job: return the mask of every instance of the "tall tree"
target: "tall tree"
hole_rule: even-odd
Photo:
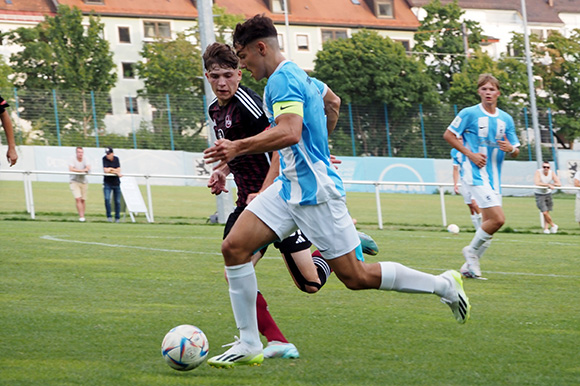
[[[439,100],[434,84],[426,73],[423,64],[406,55],[404,47],[388,38],[384,38],[372,31],[363,30],[354,34],[351,38],[334,40],[325,43],[322,50],[317,53],[313,76],[325,82],[335,93],[341,97],[344,105],[352,103],[351,107],[355,131],[357,154],[387,155],[385,143],[385,107],[389,112],[389,117],[396,118],[404,116],[419,103],[434,104]],[[348,138],[350,121],[342,116],[339,122],[339,130],[332,140],[340,142],[340,138]],[[333,143],[334,150],[348,154],[351,146],[349,142]],[[408,142],[401,141],[400,146],[407,146]]]
[[[34,109],[24,108],[20,115],[26,119],[35,116],[38,106],[50,106],[59,112],[60,129],[64,131],[81,132],[85,139],[92,131],[94,124],[90,91],[94,91],[98,99],[96,103],[98,124],[102,126],[102,120],[108,109],[106,101],[110,90],[116,82],[116,75],[113,70],[115,66],[113,61],[108,42],[103,37],[103,26],[98,17],[92,15],[88,17],[88,27],[83,26],[83,17],[79,9],[60,5],[55,16],[47,18],[33,28],[19,28],[7,34],[11,43],[25,48],[11,56],[12,67],[15,73],[14,84],[21,87],[23,91],[18,96],[31,103],[21,103],[22,106],[35,106]],[[44,133],[49,144],[54,140],[56,126],[54,115],[45,114],[46,124]],[[56,105],[51,90],[57,91]]]
[[[465,23],[469,49],[477,51],[480,47],[482,29],[477,22],[469,20],[461,21],[465,12],[460,8],[456,0],[446,5],[442,5],[440,0],[434,0],[423,8],[427,13],[415,35],[415,45],[413,49],[416,52],[424,53],[424,59],[428,66],[428,71],[442,93],[446,92],[451,86],[454,74],[460,73],[466,62],[462,23]]]

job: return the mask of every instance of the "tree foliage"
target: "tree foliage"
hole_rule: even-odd
[[[109,47],[109,43],[103,37],[103,25],[97,16],[88,16],[88,27],[83,26],[83,17],[79,9],[61,5],[54,17],[49,17],[32,28],[21,27],[7,34],[10,43],[21,46],[23,50],[11,56],[12,67],[15,73],[14,84],[24,90],[18,94],[26,102],[27,96],[34,95],[33,103],[20,103],[24,106],[41,105],[50,105],[59,112],[60,131],[81,131],[84,137],[88,136],[94,127],[92,105],[93,101],[90,90],[105,98],[94,102],[97,107],[96,112],[98,125],[102,126],[102,120],[107,111],[106,96],[116,81],[115,67]],[[44,129],[45,136],[52,141],[55,137],[56,120],[48,115]],[[27,120],[34,112],[25,107],[20,115]],[[46,92],[35,92],[27,94],[26,90],[46,90]],[[60,91],[53,95],[52,90]]]
[[[317,53],[313,76],[324,82],[342,99],[343,105],[352,103],[351,110],[357,139],[356,143],[357,153],[377,155],[386,155],[386,145],[381,141],[377,141],[376,138],[386,138],[382,133],[385,129],[385,107],[391,117],[404,116],[410,108],[422,103],[435,104],[439,99],[432,81],[426,73],[423,64],[406,55],[404,47],[388,38],[384,38],[372,31],[362,30],[350,38],[329,41],[324,44],[323,49]],[[332,137],[334,151],[351,153],[351,144],[339,140],[348,136],[337,134]],[[349,131],[350,121],[340,118],[338,130]]]
[[[440,91],[444,93],[451,87],[454,74],[461,73],[466,62],[462,28],[462,18],[465,12],[459,7],[457,0],[446,5],[442,5],[440,0],[434,0],[423,7],[427,14],[423,20],[415,35],[415,44],[413,51],[425,54],[423,59],[428,65],[428,72],[438,86]],[[464,20],[468,37],[468,47],[476,52],[480,47],[482,29],[476,21]]]

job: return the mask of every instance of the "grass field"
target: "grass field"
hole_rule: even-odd
[[[203,329],[210,341],[210,356],[222,352],[220,345],[231,342],[236,333],[219,252],[222,226],[205,224],[206,217],[214,211],[215,201],[204,189],[154,187],[156,224],[147,224],[142,216],[137,223],[111,224],[104,222],[102,195],[97,186],[91,186],[87,223],[78,223],[69,189],[65,184],[34,183],[38,220],[28,220],[21,195],[22,183],[0,183],[0,311],[0,385],[460,385],[576,385],[580,383],[579,345],[580,341],[580,231],[573,219],[573,198],[556,198],[554,217],[563,231],[555,235],[539,235],[538,217],[533,198],[505,198],[504,205],[508,220],[505,231],[497,234],[481,265],[489,281],[469,281],[464,284],[473,304],[472,318],[466,326],[457,324],[448,308],[431,295],[412,295],[374,291],[348,292],[334,276],[316,296],[297,291],[276,251],[271,249],[257,268],[258,283],[284,333],[300,349],[300,360],[268,360],[260,367],[219,370],[206,365],[185,374],[167,367],[160,354],[161,339],[171,327],[187,322]],[[377,230],[373,195],[348,194],[349,206],[361,229],[375,238],[382,251],[367,261],[393,260],[434,274],[462,265],[461,249],[474,235],[465,230],[455,237],[442,230],[438,196],[383,195],[384,230]],[[471,222],[461,198],[446,196],[448,221],[467,229]]]

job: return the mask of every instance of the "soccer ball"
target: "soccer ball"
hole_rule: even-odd
[[[448,232],[449,232],[453,234],[458,234],[460,232],[460,228],[455,224],[450,224],[447,228]]]
[[[207,357],[209,350],[208,340],[202,330],[192,325],[180,325],[170,330],[165,336],[162,343],[161,352],[163,357],[168,365],[174,369],[182,371],[188,371],[194,369],[203,363]]]

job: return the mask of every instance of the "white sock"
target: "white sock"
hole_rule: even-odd
[[[449,282],[442,277],[429,274],[409,268],[401,264],[393,262],[380,262],[381,272],[382,277],[379,289],[388,291],[393,290],[398,292],[417,293],[434,293],[440,296],[444,296],[449,286]]]
[[[474,227],[477,231],[481,226],[481,216],[478,214],[475,214],[471,215],[471,220]]]
[[[470,246],[474,251],[478,251],[482,244],[491,239],[493,235],[490,235],[481,228],[479,228],[476,232],[470,244]]]
[[[489,239],[480,246],[476,253],[479,258],[481,258],[485,252],[489,247],[492,241],[492,239]]]
[[[240,333],[240,340],[252,347],[262,347],[258,331],[256,305],[257,297],[257,281],[253,264],[250,262],[244,264],[233,266],[226,266],[225,269],[229,285],[229,291],[232,308],[235,320]]]

